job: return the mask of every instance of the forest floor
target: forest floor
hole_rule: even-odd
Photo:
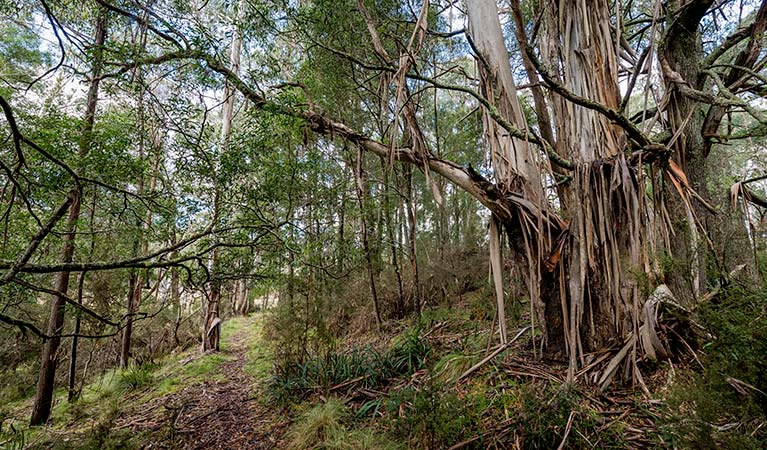
[[[267,374],[263,369],[268,363],[267,356],[260,350],[260,316],[238,319],[228,324],[228,331],[222,352],[225,357],[220,367],[219,376],[186,386],[180,391],[156,398],[146,404],[135,405],[115,422],[116,428],[127,428],[136,433],[152,432],[165,428],[165,442],[148,442],[143,449],[168,448],[191,450],[214,449],[266,449],[275,448],[284,429],[283,421],[276,409],[266,403],[265,383]],[[181,361],[181,365],[186,365],[205,355],[193,355]]]
[[[226,321],[223,326],[222,347],[220,352],[200,354],[197,347],[169,357],[149,368],[138,367],[132,370],[108,372],[84,389],[79,402],[67,404],[64,392],[58,392],[50,423],[48,427],[24,429],[31,405],[29,400],[11,406],[11,414],[4,417],[4,428],[17,430],[15,440],[0,439],[1,447],[33,449],[240,449],[263,449],[282,448],[281,438],[289,422],[279,409],[269,405],[266,386],[271,367],[271,359],[262,341],[263,316],[256,315],[246,318],[237,318]]]
[[[758,449],[767,441],[767,419],[751,379],[734,371],[736,378],[713,377],[724,363],[708,362],[712,370],[694,372],[700,363],[690,358],[643,365],[649,395],[635,387],[618,383],[602,393],[594,376],[581,370],[572,385],[565,382],[567,365],[538,359],[533,353],[532,334],[523,315],[510,335],[521,337],[501,352],[493,352],[493,317],[477,306],[488,302],[478,296],[476,300],[426,311],[420,317],[388,322],[383,330],[361,329],[335,342],[331,354],[307,359],[297,371],[274,374],[275,358],[268,346],[263,329],[267,318],[260,314],[226,320],[222,327],[221,351],[202,354],[195,348],[167,356],[150,365],[107,371],[85,386],[78,402],[67,403],[65,391],[58,391],[49,426],[26,428],[32,399],[0,406],[0,449],[105,450],[170,449],[350,449],[354,450],[580,448],[712,448]],[[595,361],[607,361],[609,354],[593,355]],[[282,321],[277,328],[292,336]]]

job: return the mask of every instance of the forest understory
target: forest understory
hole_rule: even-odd
[[[498,352],[492,344],[493,324],[487,291],[467,292],[451,304],[427,309],[420,318],[385,322],[383,330],[364,329],[343,337],[322,355],[315,355],[298,365],[280,370],[275,354],[281,350],[270,342],[279,311],[273,310],[229,319],[223,324],[221,351],[204,353],[191,349],[161,358],[155,362],[96,375],[83,387],[78,402],[67,403],[65,390],[58,390],[52,416],[47,427],[27,427],[32,398],[5,404],[1,411],[3,448],[14,449],[404,449],[651,448],[761,448],[767,437],[764,392],[733,374],[758,383],[763,379],[761,356],[733,354],[745,350],[764,353],[764,324],[747,332],[739,321],[750,315],[713,319],[718,337],[703,349],[697,348],[667,362],[642,365],[648,392],[623,384],[602,392],[589,369],[612,356],[609,351],[593,355],[592,363],[577,374],[573,383],[567,383],[567,363],[541,359],[533,353],[530,326],[509,329],[515,340]],[[677,320],[666,319],[670,333]],[[524,312],[517,320],[527,322]]]

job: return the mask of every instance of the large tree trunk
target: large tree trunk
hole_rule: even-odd
[[[703,219],[705,213],[699,205],[686,203],[676,191],[670,179],[666,177],[664,181],[664,197],[668,205],[672,226],[676,232],[672,236],[668,252],[674,263],[667,276],[667,281],[678,297],[690,305],[701,292],[702,284],[705,280],[705,268],[706,252],[695,218]],[[673,146],[674,153],[672,158],[687,176],[692,188],[705,198],[709,198],[706,185],[706,159],[711,147],[708,139],[704,139],[701,132],[705,116],[705,106],[683,94],[675,83],[666,78],[665,85],[669,96],[667,118],[672,133],[680,133]],[[661,58],[694,89],[702,89],[700,74],[701,66],[704,55],[701,35],[697,31],[699,23],[713,1],[704,0],[684,8],[685,12],[678,17],[674,14],[674,19],[669,19],[669,29],[663,47],[659,49]],[[666,6],[671,11],[680,11],[681,2],[671,1]]]
[[[711,173],[718,169],[706,162],[719,135],[719,129],[728,107],[720,105],[711,105],[684,93],[690,88],[705,92],[712,82],[704,70],[719,70],[723,85],[728,89],[745,83],[762,53],[765,30],[767,26],[767,2],[762,2],[749,26],[735,32],[733,36],[740,34],[745,44],[725,62],[722,53],[713,61],[707,61],[699,28],[703,18],[716,2],[712,0],[701,0],[693,2],[668,1],[668,24],[659,49],[659,58],[668,97],[666,112],[670,134],[680,136],[673,144],[673,160],[685,174],[690,186],[704,199],[721,211],[727,211],[730,198],[727,191],[710,192],[707,181],[720,175]],[[664,196],[676,234],[671,239],[669,253],[674,263],[673,270],[667,274],[669,283],[679,298],[690,304],[703,292],[708,272],[721,276],[737,265],[745,263],[749,267],[755,266],[747,233],[741,218],[731,214],[712,215],[702,202],[693,199],[683,200],[670,179],[665,177]],[[706,63],[732,64],[725,70],[707,67]],[[707,242],[726,243],[717,248],[707,247]]]
[[[479,0],[467,2],[468,10],[469,31],[478,55],[477,61],[480,77],[480,91],[498,110],[503,119],[522,130],[528,129],[518,98],[501,27],[495,0]],[[529,143],[510,135],[490,114],[487,109],[483,109],[483,124],[496,186],[502,195],[517,193],[541,210],[545,203],[541,181],[541,172],[536,151]],[[500,237],[497,222],[506,220],[510,246],[516,262],[528,268],[526,276],[532,311],[531,320],[535,323],[537,314],[539,323],[544,323],[541,299],[539,289],[540,265],[539,261],[543,242],[532,235],[531,227],[518,209],[502,219],[494,215],[491,223],[490,242],[491,269],[496,291],[500,338],[503,345],[506,341],[505,326],[505,304],[503,284],[504,276]]]
[[[41,363],[30,424],[34,426],[43,424],[48,420],[52,405],[57,354],[61,341],[60,335],[64,326],[65,298],[61,295],[54,295],[51,304],[51,309],[47,329],[47,335],[51,337],[45,341],[41,355]],[[78,153],[80,158],[84,158],[90,150],[103,62],[102,57],[102,48],[106,39],[107,10],[101,7],[96,20],[96,28],[91,79],[86,100],[86,108]],[[81,209],[81,192],[75,191],[73,197],[73,201],[69,208],[65,229],[60,259],[62,263],[71,263],[73,259],[76,229]],[[66,296],[69,286],[70,272],[64,271],[57,274],[54,283],[54,290]]]
[[[644,216],[636,177],[623,155],[626,139],[621,129],[600,113],[555,96],[551,100],[558,150],[574,164],[573,179],[562,204],[568,206],[563,215],[569,219],[567,225],[549,210],[543,196],[541,173],[533,147],[509,137],[493,120],[486,116],[485,123],[496,181],[500,189],[518,193],[539,207],[533,216],[519,208],[504,220],[514,260],[528,269],[526,275],[532,311],[541,327],[549,356],[569,354],[571,373],[587,352],[623,341],[638,326],[639,294],[633,270],[643,268],[641,241],[644,237]],[[610,31],[609,3],[605,0],[599,0],[586,7],[580,2],[568,1],[546,5],[540,48],[546,64],[563,69],[557,76],[566,88],[577,95],[614,109],[619,105],[617,54]],[[468,2],[471,37],[488,67],[481,67],[483,93],[487,99],[497,99],[497,108],[507,120],[523,130],[527,128],[517,99],[494,0]]]
[[[562,249],[562,270],[559,281],[563,298],[546,298],[546,319],[560,312],[562,328],[549,327],[548,332],[563,335],[569,356],[571,378],[578,363],[584,364],[583,354],[605,347],[620,344],[631,334],[637,335],[641,302],[635,272],[647,270],[646,249],[642,247],[647,238],[645,206],[635,172],[624,156],[626,138],[623,130],[602,114],[573,103],[553,93],[552,106],[558,147],[574,166],[572,183],[567,192],[565,215],[570,218],[567,240]],[[607,0],[597,0],[586,5],[575,1],[561,1],[558,6],[550,5],[545,14],[540,45],[541,54],[549,65],[563,68],[557,75],[563,86],[576,95],[615,110],[619,108],[618,71],[618,49],[610,31],[610,6]],[[631,347],[631,355],[636,355],[638,344]]]

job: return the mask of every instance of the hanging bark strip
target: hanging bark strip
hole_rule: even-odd
[[[499,225],[497,218],[493,216],[490,221],[489,232],[489,241],[490,263],[495,290],[497,305],[500,341],[502,346],[506,344],[507,340],[505,312],[505,298],[503,286],[503,263]]]
[[[522,192],[526,203],[538,212],[531,215],[515,207],[509,217],[502,220],[508,225],[514,223],[509,242],[517,256],[517,261],[528,268],[526,281],[532,311],[531,322],[540,321],[545,334],[545,326],[539,286],[540,273],[539,258],[544,247],[543,207],[548,205],[544,198],[541,182],[542,175],[538,163],[538,156],[526,142],[508,135],[507,131],[494,120],[487,108],[483,108],[482,117],[485,139],[489,149],[489,160],[492,167],[496,185],[502,195]],[[490,0],[468,2],[469,34],[477,52],[477,65],[480,78],[480,88],[482,95],[495,105],[503,119],[524,131],[527,127],[517,95],[495,2]],[[500,243],[498,217],[494,215],[490,227],[490,248],[501,338],[505,343],[505,302],[502,281],[500,250],[495,247]]]

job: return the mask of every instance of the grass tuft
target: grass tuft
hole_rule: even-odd
[[[154,381],[154,375],[153,373],[154,367],[150,365],[138,365],[136,366],[132,366],[120,372],[118,379],[118,386],[126,390],[135,390],[149,386]]]
[[[339,400],[331,397],[327,402],[313,407],[302,414],[290,430],[289,435],[290,441],[289,448],[296,450],[321,449],[334,450],[394,450],[400,448],[380,434],[376,433],[369,429],[351,429],[347,427],[350,417],[349,409]]]

